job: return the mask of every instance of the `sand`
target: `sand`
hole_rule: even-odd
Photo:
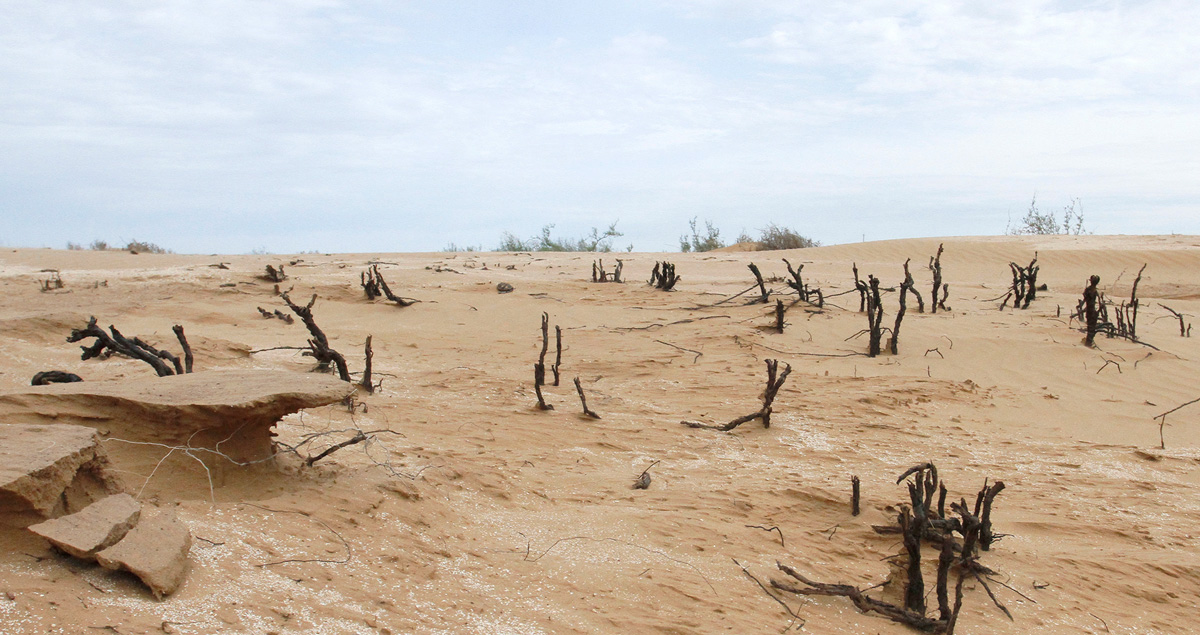
[[[1005,618],[976,581],[968,581],[958,633],[1193,633],[1200,593],[1200,404],[1173,414],[1161,437],[1154,416],[1200,395],[1200,337],[1180,338],[1177,322],[1159,304],[1200,316],[1200,236],[1058,236],[896,240],[793,251],[604,255],[606,266],[623,258],[626,285],[590,283],[592,255],[480,253],[192,256],[22,249],[0,250],[0,389],[24,389],[37,371],[64,370],[93,381],[128,377],[160,382],[148,364],[128,359],[79,360],[79,346],[64,339],[91,316],[178,353],[171,325],[185,325],[199,373],[208,370],[311,370],[313,361],[296,350],[254,350],[306,344],[304,326],[261,317],[255,307],[287,310],[261,274],[265,265],[285,264],[293,300],[317,295],[315,318],[355,372],[363,367],[363,340],[372,334],[378,393],[358,393],[356,411],[335,404],[287,416],[276,429],[284,444],[327,430],[301,452],[307,457],[362,430],[387,430],[309,466],[287,452],[252,477],[209,482],[180,452],[156,470],[113,462],[141,502],[171,509],[194,533],[189,576],[177,593],[160,602],[132,577],[59,555],[23,529],[0,530],[0,631],[7,633],[596,633],[775,633],[801,626],[735,564],[767,583],[782,561],[816,580],[872,586],[888,580],[901,540],[872,532],[871,524],[890,524],[908,493],[895,477],[914,464],[933,460],[954,497],[972,498],[987,478],[1007,483],[992,512],[1000,539],[981,561],[999,573],[992,588],[1014,618]],[[735,300],[703,309],[751,285],[750,261],[769,277],[786,275],[785,256],[829,296],[852,289],[851,264],[896,286],[908,257],[921,294],[929,298],[928,260],[941,241],[949,311],[918,314],[911,298],[897,354],[868,359],[856,294],[833,297],[823,311],[799,303],[788,311],[785,333],[773,332],[772,307]],[[1101,275],[1101,290],[1119,302],[1144,263],[1138,333],[1148,345],[1101,337],[1091,350],[1068,319],[1090,274]],[[847,599],[781,597],[813,633],[908,633],[908,628],[856,611]],[[544,388],[554,411],[537,411],[532,382],[542,312],[563,329],[562,385]],[[751,421],[730,433],[684,428],[682,419],[722,423],[758,409],[768,358],[790,363],[794,369],[775,401],[770,429]],[[1028,310],[996,310],[1010,279],[1008,262],[1028,263],[1036,251],[1047,288]],[[375,260],[395,293],[421,301],[406,308],[365,300],[358,276]],[[644,284],[656,259],[675,261],[683,281],[669,294]],[[582,417],[572,381],[578,375],[599,420]],[[850,476],[862,479],[863,514],[850,516]],[[64,288],[42,293],[43,268],[60,270]],[[893,319],[897,294],[885,295],[885,324]],[[652,463],[650,488],[631,487]]]

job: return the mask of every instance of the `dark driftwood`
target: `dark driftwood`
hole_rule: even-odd
[[[852,516],[858,516],[860,513],[860,478],[856,475],[851,478],[852,492],[851,504],[852,512]]]
[[[313,357],[318,363],[318,369],[325,370],[332,363],[336,368],[339,378],[346,382],[351,382],[346,361],[344,356],[329,346],[328,338],[315,322],[312,312],[312,308],[317,298],[317,294],[313,294],[309,302],[303,307],[292,302],[287,292],[282,292],[281,297],[296,316],[298,316],[304,324],[312,337],[308,341],[310,350],[304,353]]]
[[[261,307],[256,307],[260,314],[265,319],[279,319],[288,324],[293,324],[294,320],[293,316],[276,309],[272,312],[266,310]]]
[[[601,419],[600,415],[589,409],[584,392],[581,385],[579,376],[574,378],[574,383],[581,402],[583,413],[584,415],[594,419]]]
[[[1089,280],[1089,284],[1085,289],[1083,294],[1084,312],[1086,323],[1086,331],[1085,344],[1090,347],[1095,347],[1094,340],[1098,327],[1098,317],[1097,306],[1099,302],[1099,296],[1098,285],[1101,278],[1097,275],[1092,275]]]
[[[757,419],[761,420],[765,428],[769,428],[773,402],[779,390],[792,370],[790,365],[785,363],[783,373],[777,373],[779,361],[769,358],[766,362],[768,371],[767,386],[762,397],[762,405],[759,411],[736,419],[724,425],[717,425],[688,421],[681,421],[682,425],[692,428],[715,429],[713,430],[728,431],[733,430],[742,424]]]
[[[1137,320],[1140,301],[1137,296],[1137,291],[1144,271],[1147,265],[1143,264],[1134,281],[1132,287],[1129,303],[1122,303],[1116,314],[1117,318],[1117,335],[1138,343],[1137,326]]]
[[[556,357],[555,362],[552,367],[552,371],[554,378],[553,386],[560,386],[560,371],[562,351],[562,331],[560,326],[556,325],[555,327],[556,341]]]
[[[1037,277],[1040,267],[1036,264],[1038,259],[1036,251],[1034,257],[1028,266],[1022,267],[1014,262],[1009,263],[1012,280],[1012,284],[1008,293],[1001,304],[999,309],[1003,309],[1009,298],[1013,298],[1013,308],[1027,309],[1032,301],[1036,297],[1037,287]]]
[[[988,551],[997,538],[992,530],[991,515],[992,504],[996,495],[1005,488],[1005,483],[998,481],[989,487],[985,484],[984,488],[978,493],[976,513],[980,520],[979,537],[980,548],[984,551]]]
[[[879,280],[872,275],[868,275],[868,281],[867,308],[869,344],[868,357],[878,356],[881,351],[881,343],[883,329],[882,324],[883,310],[880,295]]]
[[[918,313],[924,313],[925,309],[925,304],[923,298],[916,287],[909,268],[910,259],[907,258],[903,266],[905,276],[904,285],[906,285],[910,293],[911,293],[916,297],[918,304]]]
[[[1154,420],[1159,420],[1160,442],[1160,449],[1165,449],[1165,440],[1163,431],[1166,424],[1166,419],[1167,415],[1171,414],[1187,406],[1200,402],[1200,398],[1195,398],[1161,414],[1154,417]]]
[[[1186,324],[1185,326],[1184,314],[1181,313],[1163,304],[1159,303],[1159,306],[1169,312],[1178,320],[1181,337],[1190,337],[1190,332],[1191,324]]]
[[[535,391],[538,401],[538,408],[542,410],[552,410],[555,408],[546,402],[541,389],[545,382],[545,357],[548,350],[548,334],[549,322],[548,313],[543,312],[541,322],[542,344],[538,362],[534,364],[534,373]]]
[[[856,263],[852,263],[852,270],[854,277],[855,287],[859,294],[860,302],[859,312],[863,312],[866,311],[867,306],[869,286],[860,279]]]
[[[931,303],[932,308],[931,312],[936,313],[939,307],[945,310],[944,302],[948,293],[948,285],[943,285],[942,278],[942,267],[940,262],[940,258],[943,252],[943,245],[940,242],[936,255],[930,258],[929,268],[933,275]],[[938,299],[939,291],[943,292],[943,296],[941,300]]]
[[[69,372],[53,370],[39,372],[34,375],[31,381],[31,385],[36,386],[47,385],[57,383],[70,383],[81,382],[84,380],[79,376]]]
[[[261,278],[270,282],[279,283],[287,279],[287,275],[285,274],[283,264],[279,265],[278,269],[269,264],[265,266],[265,273]]]
[[[379,270],[378,265],[370,265],[367,271],[360,273],[361,284],[368,300],[372,300],[383,297],[401,307],[406,307],[418,302],[414,299],[398,296],[393,293]]]
[[[334,445],[325,450],[317,455],[308,457],[305,461],[306,465],[310,467],[318,461],[339,450],[345,447],[366,441],[370,438],[367,434],[359,429],[352,438]]]
[[[176,325],[171,328],[175,334],[180,344],[185,356],[184,367],[186,373],[193,373],[194,358],[192,350],[185,336],[183,325]]]
[[[763,303],[767,303],[771,292],[765,288],[764,280],[758,267],[754,263],[750,263],[748,267],[751,271],[756,279],[756,283],[760,291],[760,298],[755,302]]]
[[[611,275],[605,270],[602,259],[593,262],[592,269],[592,282],[606,283],[604,282],[622,283],[621,274],[623,267],[623,261],[619,258]]]
[[[776,299],[775,316],[776,322],[775,327],[778,333],[782,334],[784,332],[785,320],[785,314],[786,310],[781,299]]]
[[[368,335],[365,341],[365,359],[363,375],[359,385],[369,393],[374,393],[376,387],[372,382],[371,376],[372,372],[373,351],[372,348],[372,336]]]
[[[907,578],[904,597],[905,609],[921,615],[925,614],[924,591],[924,583],[921,568],[921,545],[923,534],[924,524],[920,518],[913,515],[908,508],[904,507],[900,510],[899,521],[904,545],[908,558]]]
[[[676,275],[674,264],[664,261],[655,263],[649,282],[650,285],[663,290],[670,291],[682,277]]]
[[[818,308],[822,308],[824,299],[823,295],[820,288],[814,289],[802,281],[802,272],[804,265],[802,262],[797,267],[793,268],[789,261],[785,258],[783,260],[792,279],[786,284],[797,292],[801,300],[812,304],[816,304]],[[817,301],[814,303],[812,298],[815,294]]]
[[[83,352],[80,359],[85,360],[115,353],[143,361],[150,365],[160,377],[184,373],[183,367],[177,361],[174,368],[166,363],[165,359],[175,358],[170,354],[156,349],[137,338],[129,339],[123,336],[115,327],[110,325],[108,333],[98,327],[96,318],[92,316],[84,329],[73,329],[66,341],[73,343],[89,338],[95,338],[93,345],[80,347]],[[168,357],[163,357],[164,352]]]
[[[898,355],[898,340],[902,321],[906,312],[906,296],[909,291],[915,291],[912,286],[913,282],[908,269],[908,262],[907,259],[904,265],[905,279],[900,286],[899,301],[899,306],[893,326],[889,343],[889,350],[894,355]]]
[[[931,618],[867,596],[864,591],[852,585],[820,583],[809,579],[790,567],[777,562],[779,570],[804,584],[802,588],[792,584],[774,579],[769,582],[773,588],[786,592],[803,595],[819,595],[848,597],[862,613],[878,613],[896,622],[901,623],[924,632],[935,633],[947,633],[947,621]]]

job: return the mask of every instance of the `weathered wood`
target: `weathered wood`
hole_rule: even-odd
[[[1086,321],[1086,331],[1085,344],[1089,347],[1095,347],[1094,340],[1097,331],[1098,323],[1098,316],[1097,307],[1099,296],[1098,285],[1101,278],[1097,275],[1091,275],[1089,282],[1083,293],[1084,313]]]
[[[308,340],[310,349],[307,353],[317,361],[319,369],[326,369],[332,363],[335,367],[340,379],[346,382],[351,382],[345,358],[338,352],[329,346],[328,338],[316,323],[311,310],[317,300],[317,294],[313,294],[309,302],[303,307],[292,302],[287,292],[282,292],[281,297],[296,316],[300,318],[312,337]]]
[[[186,373],[193,373],[194,357],[193,352],[185,336],[183,325],[175,325],[171,328],[176,335],[184,354],[184,369]]]
[[[944,246],[940,242],[936,255],[930,258],[929,268],[933,275],[931,302],[931,312],[936,314],[939,307],[945,310],[944,304],[945,296],[940,302],[938,299],[939,291],[943,291],[948,297],[948,286],[944,286],[942,280],[942,267],[940,262],[940,258],[943,252]]]
[[[754,263],[750,263],[748,266],[755,278],[760,291],[760,297],[756,302],[763,303],[767,303],[769,300],[770,291],[766,289],[763,277],[758,267]]]
[[[594,419],[601,419],[600,415],[589,409],[586,400],[585,394],[582,388],[579,376],[574,378],[574,383],[581,402],[583,413],[584,415]]]
[[[48,385],[58,383],[68,383],[83,382],[82,378],[75,374],[62,371],[53,370],[39,372],[34,375],[31,381],[31,385],[36,386]]]
[[[707,424],[701,422],[681,421],[682,425],[693,428],[713,429],[723,431],[730,431],[745,423],[758,419],[762,421],[764,428],[769,428],[773,402],[778,392],[786,380],[792,369],[790,365],[785,363],[783,373],[777,373],[779,361],[769,358],[766,362],[768,371],[767,386],[762,397],[762,405],[759,411],[737,418],[726,424],[721,425]]]

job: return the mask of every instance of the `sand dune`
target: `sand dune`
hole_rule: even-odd
[[[314,361],[299,352],[309,336],[302,324],[263,318],[255,308],[288,310],[260,274],[266,264],[285,264],[293,301],[318,295],[313,315],[354,372],[363,370],[363,340],[372,335],[377,393],[359,392],[355,411],[334,404],[287,416],[276,428],[278,442],[305,445],[248,478],[224,477],[210,485],[203,469],[160,469],[105,442],[126,485],[145,504],[171,508],[192,530],[191,569],[182,589],[160,602],[133,579],[53,553],[45,542],[23,530],[0,530],[0,619],[5,633],[79,632],[110,627],[117,632],[408,633],[778,632],[799,625],[734,563],[766,583],[780,560],[816,580],[869,587],[888,580],[902,540],[870,529],[891,522],[908,493],[895,478],[909,466],[933,460],[954,497],[972,498],[987,478],[1007,483],[992,512],[1000,539],[981,561],[999,573],[991,589],[1014,616],[1006,619],[975,580],[968,581],[957,633],[1192,633],[1200,599],[1200,405],[1168,417],[1162,450],[1155,415],[1200,396],[1200,336],[1185,339],[1162,303],[1189,316],[1200,315],[1200,236],[1052,236],[896,240],[781,252],[603,255],[608,266],[623,258],[625,285],[591,283],[591,254],[353,254],[278,256],[188,256],[20,249],[0,251],[0,390],[25,392],[34,373],[54,369],[79,374],[86,383],[117,379],[162,382],[144,362],[117,357],[84,361],[65,337],[90,317],[175,351],[172,324],[184,324],[202,371],[309,371]],[[868,358],[850,267],[897,286],[908,258],[919,291],[930,300],[928,261],[941,242],[948,311],[918,313],[911,298],[897,354]],[[1110,299],[1126,298],[1141,265],[1139,343],[1100,337],[1090,350],[1068,318],[1092,273]],[[753,284],[747,263],[756,262],[777,294],[785,293],[785,256],[831,299],[823,310],[801,303],[789,308],[784,334],[773,332],[773,306],[724,300]],[[860,614],[844,597],[782,597],[815,633],[913,633],[879,616]],[[553,411],[538,411],[532,383],[543,311],[563,330],[561,385],[543,388]],[[753,421],[729,433],[685,428],[679,421],[725,422],[758,409],[768,358],[794,368],[776,400],[769,430]],[[1027,310],[997,309],[1010,281],[1008,262],[1029,263],[1036,251],[1046,289]],[[395,293],[421,301],[407,308],[365,299],[358,276],[375,261]],[[683,280],[668,294],[644,284],[656,260],[674,261]],[[303,461],[356,431],[383,431],[308,466]],[[863,514],[850,516],[850,476],[862,479]],[[578,376],[599,421],[582,416],[572,380]],[[59,269],[65,288],[41,293],[42,269]],[[0,423],[19,422],[19,408],[0,399]],[[652,463],[650,488],[632,490],[633,481]],[[887,293],[884,322],[893,320],[897,294]],[[86,422],[86,413],[72,411],[63,422]],[[937,554],[929,550],[927,589]]]

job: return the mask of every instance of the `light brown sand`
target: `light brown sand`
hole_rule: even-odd
[[[319,429],[391,429],[374,444],[345,448],[310,469],[287,457],[269,474],[215,484],[215,502],[201,473],[174,455],[155,474],[125,472],[129,487],[145,501],[174,506],[195,533],[190,576],[180,592],[160,603],[134,581],[54,554],[24,531],[0,533],[0,632],[154,632],[405,633],[779,632],[798,625],[733,563],[735,559],[766,583],[779,560],[818,580],[870,586],[885,581],[900,540],[874,534],[869,525],[890,523],[906,493],[894,478],[912,464],[935,461],[954,496],[972,497],[987,477],[1007,483],[993,511],[997,531],[1008,534],[982,560],[1016,591],[993,585],[1015,620],[1005,618],[976,583],[969,581],[958,633],[1193,633],[1200,608],[1200,404],[1169,417],[1164,452],[1153,416],[1200,395],[1200,335],[1186,340],[1159,303],[1200,316],[1200,236],[1088,237],[945,239],[944,267],[950,312],[918,314],[911,299],[898,357],[815,357],[865,351],[865,338],[845,340],[866,326],[853,293],[822,312],[791,308],[785,334],[772,333],[769,307],[739,302],[693,311],[747,288],[753,261],[769,276],[787,275],[780,257],[806,263],[805,276],[830,294],[852,288],[850,265],[897,285],[906,257],[927,300],[934,239],[891,241],[769,253],[624,254],[627,285],[592,284],[588,254],[428,254],[260,256],[181,256],[18,249],[0,251],[0,388],[23,387],[37,370],[60,369],[94,380],[131,376],[156,381],[150,366],[127,359],[79,361],[79,348],[63,339],[90,316],[176,350],[170,325],[183,323],[196,351],[196,369],[310,369],[312,360],[286,350],[250,354],[248,350],[305,343],[304,327],[261,318],[255,308],[284,308],[268,283],[255,279],[266,264],[286,263],[297,301],[317,292],[316,319],[355,370],[362,370],[362,340],[371,333],[382,393],[361,396],[366,412],[331,406],[287,418],[278,428],[284,442]],[[1113,299],[1126,295],[1142,263],[1140,334],[1162,351],[1102,336],[1092,351],[1066,322],[1090,273]],[[861,615],[844,598],[786,599],[812,633],[910,633],[880,617]],[[750,423],[729,434],[681,427],[683,419],[723,422],[757,409],[767,357],[789,362],[795,369],[777,400],[771,429]],[[538,412],[531,383],[542,311],[564,329],[563,386],[545,389],[554,412]],[[1009,280],[1008,261],[1027,262],[1037,249],[1048,290],[1026,311],[995,310]],[[422,301],[407,308],[365,302],[358,275],[376,258],[394,291]],[[674,260],[683,279],[673,294],[644,285],[654,261]],[[581,418],[571,379],[579,375],[600,421]],[[863,479],[864,514],[849,515],[850,475]],[[43,268],[61,269],[64,291],[40,293]],[[649,490],[631,490],[635,478],[655,460]],[[896,295],[887,295],[885,323],[891,324]],[[500,296],[499,281],[517,289]]]

